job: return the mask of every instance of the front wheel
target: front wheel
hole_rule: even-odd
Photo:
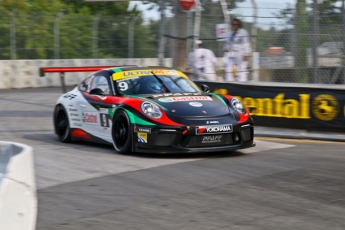
[[[54,116],[54,123],[55,133],[57,134],[60,141],[66,143],[71,142],[71,129],[70,129],[68,116],[66,112],[66,111],[62,105],[58,105],[55,107]]]
[[[125,111],[121,110],[120,110],[114,115],[112,129],[112,133],[113,145],[116,151],[121,154],[128,154],[131,150],[132,136],[132,132],[128,116]]]

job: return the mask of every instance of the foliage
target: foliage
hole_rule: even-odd
[[[152,33],[150,25],[143,25],[143,20],[140,12],[134,8],[130,13],[127,10],[129,2],[86,2],[83,0],[2,0],[0,7],[1,18],[0,29],[0,43],[1,47],[0,59],[11,59],[11,40],[10,31],[15,31],[15,46],[13,46],[17,59],[40,59],[63,58],[104,58],[116,57],[123,58],[128,57],[128,39],[129,23],[132,18],[136,18],[134,29],[135,48],[141,47],[134,52],[134,57],[156,56],[156,49],[157,37]],[[96,22],[97,15],[101,18],[99,23]],[[97,44],[99,48],[98,52],[94,52]],[[99,27],[97,38],[95,32]],[[14,23],[11,23],[11,18],[14,18]]]

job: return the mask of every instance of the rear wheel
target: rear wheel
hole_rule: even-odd
[[[54,125],[56,134],[57,134],[60,141],[63,142],[68,143],[66,142],[71,142],[71,129],[70,129],[68,116],[66,112],[66,111],[62,105],[57,105],[54,112]]]
[[[112,133],[113,145],[116,151],[121,154],[125,154],[130,153],[131,149],[132,139],[132,132],[128,116],[125,111],[121,110],[120,110],[114,115],[112,129]]]

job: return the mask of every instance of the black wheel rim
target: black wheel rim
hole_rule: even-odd
[[[124,116],[120,116],[115,123],[115,126],[113,130],[114,141],[117,147],[121,149],[122,148],[124,147],[128,138],[128,124],[127,120]]]
[[[60,138],[64,137],[68,128],[68,124],[67,117],[65,113],[62,109],[58,109],[56,116],[56,122],[57,132]]]

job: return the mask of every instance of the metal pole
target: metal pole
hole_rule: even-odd
[[[257,22],[258,8],[255,0],[251,0],[251,2],[253,6],[253,22],[251,30],[251,49],[252,54],[251,61],[251,74],[252,80],[258,81],[259,79],[259,65],[258,61],[259,57],[258,55],[260,55],[254,51],[256,51],[257,31],[257,25],[256,27]]]
[[[257,31],[257,27],[256,26],[257,22],[257,18],[258,10],[257,5],[255,1],[256,0],[251,0],[253,7],[253,22],[251,30],[251,40],[252,52],[255,52],[256,48]]]
[[[63,92],[64,93],[66,93],[65,76],[65,73],[63,72],[61,72],[60,75],[61,84]]]
[[[195,41],[199,39],[200,31],[201,15],[201,5],[200,0],[196,0],[195,3],[195,11],[194,32],[193,36],[194,46],[194,52],[197,47]]]
[[[59,28],[60,20],[63,14],[63,12],[59,12],[57,15],[54,25],[54,57],[55,59],[59,59],[60,57],[60,39]]]
[[[15,60],[16,58],[16,27],[15,23],[16,11],[18,10],[14,9],[13,8],[11,17],[10,34],[10,44],[11,50],[10,52],[11,60]]]
[[[100,12],[99,14],[97,14],[94,24],[93,29],[94,33],[93,46],[93,58],[98,58],[98,33],[99,23],[101,16]]]
[[[318,83],[319,82],[318,69],[318,52],[317,52],[319,40],[319,18],[318,13],[319,15],[318,8],[318,0],[313,0],[313,32],[312,41],[313,39],[312,46],[312,61],[313,59],[312,71],[313,81],[314,83]]]
[[[133,18],[132,16],[129,24],[128,37],[128,56],[129,58],[133,58],[133,56],[134,50],[133,52],[134,46],[134,28],[137,17],[135,15]]]
[[[220,0],[220,2],[222,9],[224,17],[224,22],[229,28],[230,22],[230,18],[228,10],[228,6],[227,5],[226,0]]]
[[[164,0],[160,0],[159,5],[160,3],[160,9],[159,7],[160,13],[160,17],[159,34],[159,41],[158,54],[158,58],[159,66],[164,66],[164,46],[165,40],[164,36],[165,24],[165,2]]]
[[[343,77],[343,82],[345,85],[345,0],[342,0],[342,33],[343,37],[342,35],[343,47],[343,57],[342,61]]]

